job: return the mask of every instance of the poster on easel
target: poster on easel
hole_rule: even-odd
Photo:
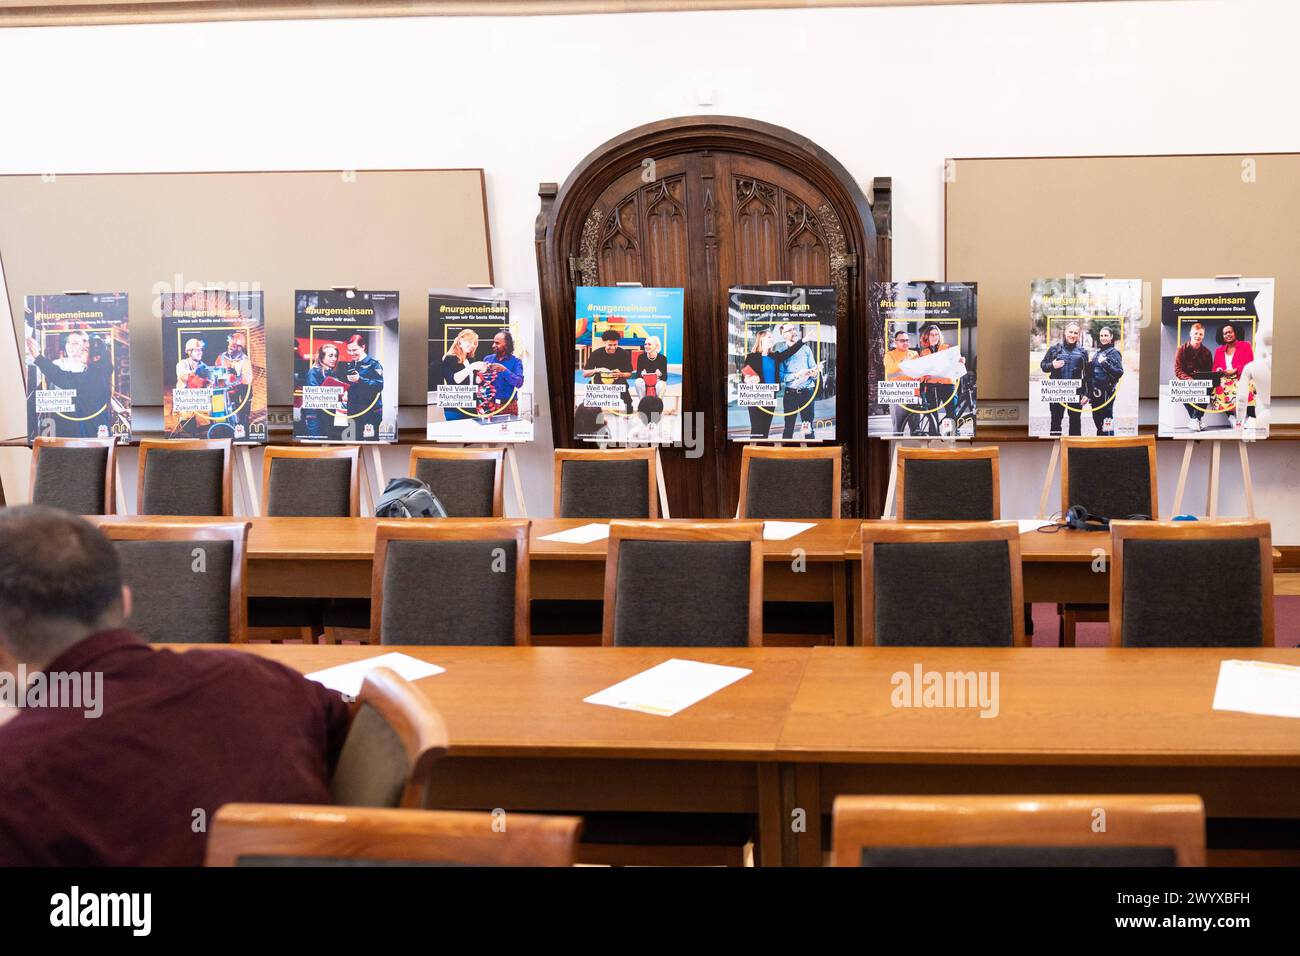
[[[1140,333],[1143,323],[1142,280],[1067,276],[1030,281],[1029,430],[1030,437],[1091,436],[1135,436],[1138,432],[1138,391],[1140,364]]]
[[[473,443],[527,442],[533,440],[533,374],[534,310],[532,294],[494,289],[430,289],[429,296],[428,344],[427,439],[436,442]]]
[[[618,443],[673,444],[682,441],[684,334],[684,290],[676,287],[577,287],[575,307],[574,435],[577,440]]]
[[[302,290],[295,291],[293,439],[310,443],[389,443],[397,441],[399,296],[396,291]]]
[[[132,425],[128,304],[126,292],[94,294],[54,294],[25,296],[24,307],[25,335],[25,378],[29,445],[36,437],[79,438],[114,438],[123,445],[130,442]]]
[[[837,295],[834,288],[777,284],[733,286],[728,293],[727,439],[746,442],[778,441],[809,442],[834,440],[836,436],[836,357]]]
[[[871,283],[870,345],[872,369],[868,426],[868,436],[891,439],[974,438],[976,421],[976,347],[977,287],[975,283],[877,283]]]
[[[174,439],[230,439],[236,443],[259,444],[267,441],[267,395],[266,342],[262,291],[203,290],[159,295],[159,305],[162,323],[163,427],[166,437]]]
[[[1167,279],[1162,281],[1159,435],[1163,437],[1202,439],[1240,438],[1267,439],[1270,421],[1274,278],[1227,278]]]

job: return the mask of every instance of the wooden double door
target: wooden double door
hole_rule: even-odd
[[[728,289],[733,286],[789,281],[796,285],[831,286],[836,290],[835,363],[827,372],[835,391],[838,419],[836,442],[845,446],[845,514],[854,514],[860,471],[855,465],[864,447],[865,418],[858,413],[866,393],[864,344],[866,283],[877,275],[874,227],[863,194],[835,162],[790,132],[751,121],[708,117],[669,121],[626,134],[592,154],[560,190],[542,185],[543,210],[538,222],[538,250],[553,430],[557,448],[572,445],[574,290],[577,286],[612,286],[622,282],[685,289],[683,447],[662,448],[666,487],[673,517],[730,516],[736,510],[741,445],[727,438],[727,372],[735,357],[729,357]]]

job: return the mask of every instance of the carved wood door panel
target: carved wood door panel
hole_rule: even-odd
[[[572,445],[573,291],[576,286],[632,282],[685,289],[684,426],[688,448],[663,447],[664,478],[673,517],[731,516],[737,505],[741,444],[727,442],[728,288],[788,279],[799,285],[833,285],[837,291],[836,336],[839,368],[851,367],[860,344],[852,330],[864,322],[865,283],[875,277],[876,233],[864,195],[839,164],[807,140],[768,124],[725,117],[692,117],[650,124],[610,141],[585,159],[561,188],[543,183],[537,238],[553,430],[557,446]],[[865,444],[865,426],[858,423],[858,383],[838,383],[836,442],[845,446],[845,487],[858,487],[854,461]]]

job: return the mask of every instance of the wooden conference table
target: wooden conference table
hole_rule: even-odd
[[[181,518],[161,516],[110,516],[90,518],[96,522],[250,521],[248,569],[250,596],[309,597],[370,597],[375,518]],[[764,600],[829,603],[834,606],[834,643],[849,644],[852,631],[848,593],[858,594],[861,547],[859,518],[816,521],[814,527],[786,541],[765,541]],[[1107,603],[1109,582],[1108,571],[1093,571],[1098,548],[1109,565],[1110,535],[1066,530],[1054,533],[1026,532],[1020,536],[1026,602]],[[545,536],[592,522],[585,519],[533,519],[530,544],[532,597],[536,599],[602,600],[607,540],[578,544],[540,540]]]
[[[1211,710],[1220,660],[1260,660],[1300,665],[1300,649],[1139,649],[763,648],[709,649],[388,647],[446,667],[446,672],[417,682],[446,720],[452,749],[435,773],[434,805],[446,808],[531,810],[728,812],[756,814],[760,861],[765,865],[821,865],[822,815],[842,793],[1200,793],[1211,817],[1300,818],[1300,725],[1296,720]],[[582,703],[584,697],[673,657],[752,668],[752,674],[671,718]],[[894,707],[894,673],[913,674],[918,665],[925,671],[998,674],[997,716],[980,718],[978,708]],[[233,651],[260,654],[306,672],[378,654],[371,646],[244,645]]]

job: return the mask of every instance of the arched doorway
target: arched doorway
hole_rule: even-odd
[[[833,285],[838,292],[836,322],[838,365],[837,442],[845,447],[845,515],[856,514],[875,482],[867,478],[865,432],[867,291],[888,258],[888,228],[883,229],[882,246],[867,198],[840,163],[811,141],[783,128],[742,117],[701,116],[664,120],[629,131],[592,151],[559,187],[542,183],[536,239],[553,437],[557,448],[573,446],[574,288],[628,282],[685,289],[686,324],[684,402],[686,411],[703,413],[704,430],[694,450],[663,448],[665,484],[675,518],[733,515],[738,491],[740,446],[726,439],[727,290],[731,286],[790,279],[797,284]],[[889,203],[877,195],[877,208],[886,211]]]

